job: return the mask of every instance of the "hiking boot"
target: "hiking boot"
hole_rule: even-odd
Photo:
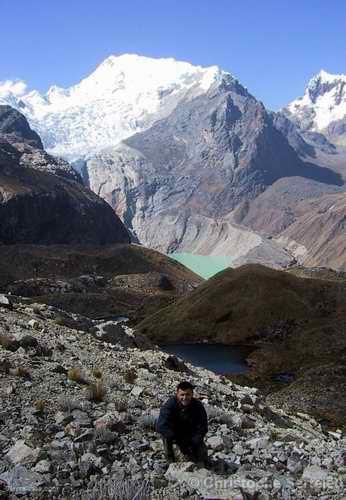
[[[168,439],[163,438],[163,444],[165,456],[165,458],[168,464],[174,463],[175,461],[175,457],[173,447],[173,441]]]

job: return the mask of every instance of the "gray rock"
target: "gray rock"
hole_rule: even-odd
[[[313,465],[306,467],[303,472],[302,479],[311,482],[321,482],[326,480],[328,476],[328,471],[316,465]]]
[[[207,446],[213,450],[216,451],[222,450],[224,448],[224,444],[223,439],[219,436],[214,436],[209,438],[208,438],[206,442]]]
[[[292,456],[288,458],[287,463],[287,470],[288,470],[293,474],[297,474],[303,471],[303,465],[299,457],[300,456]]]
[[[34,319],[30,319],[32,320],[28,321],[28,326],[31,328],[36,330],[40,329],[40,325],[38,321]]]
[[[252,429],[256,428],[256,421],[247,416],[248,415],[244,415],[242,416],[241,417],[241,428],[244,429]]]
[[[94,438],[94,433],[92,429],[89,429],[84,432],[83,432],[74,439],[74,442],[77,443],[89,441]]]
[[[45,479],[39,474],[28,469],[24,466],[18,465],[11,470],[0,475],[0,480],[5,482],[9,491],[17,495],[24,495],[32,493],[36,491],[45,483]]]
[[[52,467],[52,465],[50,461],[48,460],[40,460],[35,466],[33,470],[38,473],[45,474],[50,472]]]
[[[131,395],[137,397],[141,395],[143,391],[143,388],[139,386],[136,386],[132,389],[131,394]]]
[[[255,438],[246,442],[246,445],[255,450],[262,449],[267,447],[269,442],[269,437],[267,436],[263,436],[265,437],[261,437]]]
[[[12,304],[8,296],[4,295],[5,294],[0,294],[0,307],[6,308],[8,309],[12,309]]]
[[[55,415],[55,420],[56,424],[61,425],[66,425],[71,422],[72,422],[73,418],[73,416],[59,411]]]
[[[5,456],[5,458],[14,464],[20,464],[31,463],[36,461],[39,453],[39,449],[33,449],[26,445],[24,440],[19,440],[11,448]]]

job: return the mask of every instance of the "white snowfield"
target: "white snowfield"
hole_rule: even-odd
[[[311,115],[312,123],[308,130],[320,132],[326,129],[331,123],[342,119],[346,117],[346,75],[343,74],[337,75],[330,74],[323,70],[311,79],[306,89],[304,96],[297,99],[290,103],[287,107],[288,111],[299,119],[305,117],[310,111]]]
[[[31,125],[40,135],[46,149],[52,154],[65,157],[70,160],[86,157],[109,146],[113,146],[133,134],[147,129],[156,121],[169,115],[182,99],[194,97],[208,91],[213,84],[221,82],[226,73],[216,66],[206,67],[194,66],[186,62],[178,62],[171,58],[165,59],[154,59],[137,55],[126,54],[119,56],[110,56],[89,76],[76,85],[66,89],[52,86],[44,96],[35,90],[28,93],[26,83],[22,81],[0,81],[0,104],[8,104],[20,110],[26,117]]]

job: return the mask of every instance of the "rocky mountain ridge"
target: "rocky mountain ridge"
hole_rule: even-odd
[[[99,244],[129,242],[129,236],[124,226],[107,204],[82,184],[79,176],[66,161],[54,158],[46,153],[37,134],[30,129],[23,115],[8,106],[0,106],[0,242],[5,244],[22,243],[53,244],[74,243]]]
[[[248,202],[254,199],[280,178],[298,176],[326,186],[342,186],[341,176],[332,170],[301,160],[282,130],[283,126],[236,81],[224,82],[218,87],[210,89],[207,93],[185,102],[181,102],[167,118],[159,121],[146,131],[134,135],[113,149],[109,148],[86,161],[85,166],[91,188],[109,202],[135,236],[144,244],[164,252],[177,251],[190,251],[232,256],[234,261],[239,257],[245,258],[256,247],[258,260],[263,253],[265,262],[272,262],[275,267],[292,262],[292,256],[278,244],[248,230],[234,226],[229,214],[244,201]],[[301,138],[299,144],[308,153],[312,147]],[[239,235],[247,233],[245,247],[238,244]],[[211,239],[211,230],[215,235]],[[297,131],[295,137],[300,137]]]

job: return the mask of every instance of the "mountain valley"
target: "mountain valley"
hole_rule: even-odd
[[[346,160],[343,135],[344,78],[322,73],[311,81],[304,97],[277,113],[271,112],[232,76],[216,66],[205,68],[169,59],[158,60],[132,55],[107,58],[94,73],[69,89],[53,87],[45,95],[0,89],[0,498],[73,499],[82,500],[139,498],[143,500],[221,498],[299,499],[342,498],[346,482],[346,329]],[[209,429],[206,440],[210,460],[206,470],[183,459],[168,465],[155,426],[159,408],[182,378],[191,380],[208,413]],[[217,374],[160,351],[160,345],[179,342],[248,346],[247,374]],[[206,281],[167,255],[181,252],[224,259],[226,268]],[[327,101],[330,107],[330,121],[320,121]]]

